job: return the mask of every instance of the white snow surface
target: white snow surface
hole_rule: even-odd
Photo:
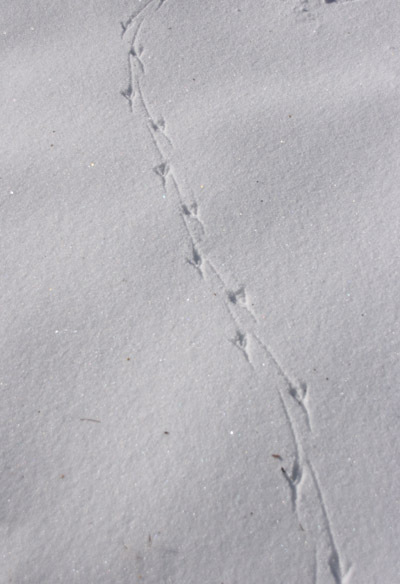
[[[400,582],[399,430],[400,14],[397,0],[150,0],[1,2],[1,190],[0,213],[1,263],[1,415],[0,582],[39,584],[395,584]]]

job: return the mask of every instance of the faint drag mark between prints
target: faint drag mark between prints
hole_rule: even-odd
[[[307,384],[296,380],[288,373],[268,343],[264,341],[257,316],[254,312],[245,286],[240,282],[230,286],[216,264],[204,253],[202,244],[206,231],[196,199],[179,181],[178,174],[169,161],[175,148],[167,130],[167,123],[161,115],[152,115],[142,90],[143,82],[146,75],[143,46],[139,41],[140,32],[144,21],[151,18],[162,7],[165,11],[168,0],[149,0],[136,8],[128,18],[121,23],[121,37],[127,46],[127,84],[120,93],[128,103],[129,111],[142,120],[148,131],[149,139],[153,145],[155,155],[158,160],[153,169],[159,180],[162,189],[174,203],[187,239],[189,252],[186,261],[200,280],[212,290],[219,289],[227,315],[232,325],[232,336],[229,340],[242,356],[244,361],[253,371],[255,376],[263,383],[263,376],[252,355],[252,350],[258,349],[281,380],[277,388],[279,403],[288,427],[293,445],[292,464],[281,468],[281,474],[289,489],[293,510],[300,524],[302,517],[302,493],[313,501],[313,517],[301,522],[307,527],[309,537],[314,534],[316,553],[315,583],[318,581],[318,573],[327,570],[334,584],[349,584],[352,566],[345,566],[338,547],[318,475],[308,455],[305,444],[313,433],[309,408],[309,394]],[[322,534],[318,530],[320,523],[325,527]],[[230,281],[235,283],[235,278],[231,276]]]

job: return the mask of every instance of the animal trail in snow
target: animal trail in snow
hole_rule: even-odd
[[[128,101],[130,111],[132,112],[133,110],[133,102],[135,94],[133,88],[131,84],[129,84],[126,90],[121,90],[120,94]]]
[[[246,310],[250,314],[252,318],[256,321],[256,319],[250,306],[247,297],[245,287],[241,285],[236,291],[232,290],[227,290],[227,295],[228,299],[231,304],[236,305]]]
[[[250,358],[248,352],[248,340],[246,334],[239,330],[237,330],[235,336],[232,340],[233,345],[237,347],[241,352],[245,358],[249,363],[251,363]]]
[[[281,467],[282,472],[289,486],[291,492],[292,506],[294,512],[298,515],[298,510],[297,506],[298,500],[298,491],[303,478],[303,469],[304,465],[303,460],[303,451],[291,416],[282,393],[279,391],[279,400],[290,431],[295,451],[290,475],[285,468]]]
[[[298,492],[298,488],[302,480],[303,472],[299,462],[296,458],[293,463],[290,475],[284,467],[280,467],[283,475],[288,483],[291,492],[292,510],[297,513]]]
[[[156,140],[157,136],[156,135],[160,136],[161,135],[168,145],[168,146],[172,146],[172,143],[166,132],[166,125],[165,121],[163,117],[159,117],[156,121],[152,118],[148,112],[147,106],[145,106],[146,111],[148,115],[148,119],[150,130],[155,134],[154,139]],[[159,152],[160,150],[159,146],[158,148]]]
[[[197,212],[198,208],[196,203],[193,203],[189,206],[185,204],[182,205],[182,211],[186,217],[197,217]]]
[[[150,124],[153,131],[157,132],[159,131],[164,132],[165,130],[165,120],[161,117],[156,121],[155,121],[151,118],[149,118]]]
[[[170,170],[169,164],[166,162],[164,162],[160,164],[153,168],[153,171],[161,178],[163,186],[164,188],[166,185],[166,179]]]
[[[121,34],[121,38],[124,38],[125,34],[135,25],[135,22],[139,15],[148,7],[154,2],[154,0],[150,0],[144,4],[136,9],[129,17],[125,22],[121,21],[120,23],[122,30]]]
[[[203,278],[202,267],[202,260],[201,256],[196,248],[195,244],[192,243],[192,258],[187,260],[189,264],[196,268],[202,278]]]
[[[166,0],[159,0],[159,3],[156,9],[156,11],[160,9],[162,6],[164,4],[168,1]]]
[[[181,206],[181,211],[183,215],[185,221],[192,229],[195,234],[197,231],[197,235],[195,238],[191,233],[191,238],[201,241],[205,233],[205,229],[203,224],[199,216],[197,203],[194,202],[190,204],[182,203]],[[189,232],[190,230],[188,226]]]
[[[325,531],[329,546],[329,550],[328,565],[335,583],[336,584],[349,584],[353,568],[352,568],[351,564],[345,569],[343,565],[343,561],[335,540],[337,539],[333,531],[331,521],[327,509],[321,487],[317,475],[309,459],[307,463],[320,505],[320,507],[325,525]]]
[[[289,393],[294,400],[295,400],[302,410],[307,422],[308,429],[312,430],[311,424],[311,420],[309,412],[307,405],[308,395],[308,385],[304,382],[300,382],[296,385],[289,381],[288,383],[289,389]]]
[[[163,6],[167,0],[149,0],[136,9],[125,22],[121,22],[122,38],[130,31],[131,40],[127,54],[129,77],[127,88],[120,93],[127,100],[132,113],[135,104],[135,110],[142,115],[158,157],[159,163],[152,169],[161,181],[162,187],[175,201],[190,242],[190,255],[186,261],[197,271],[201,278],[206,279],[207,269],[213,272],[220,286],[224,305],[235,328],[235,335],[231,342],[241,353],[255,373],[257,368],[250,358],[249,343],[251,339],[261,346],[266,357],[274,366],[286,385],[286,391],[277,388],[292,437],[295,450],[291,467],[280,467],[290,490],[293,509],[298,516],[299,493],[309,466],[314,485],[315,502],[323,513],[330,551],[327,563],[336,584],[346,584],[348,573],[343,574],[342,563],[334,539],[329,518],[320,486],[313,468],[305,460],[302,446],[299,437],[304,437],[297,430],[298,423],[304,430],[304,420],[295,405],[290,406],[290,397],[300,406],[311,430],[307,402],[309,397],[307,384],[303,382],[293,382],[272,351],[261,339],[258,333],[258,322],[249,302],[245,286],[229,288],[210,258],[203,252],[201,244],[205,230],[199,215],[197,205],[177,183],[175,172],[171,170],[169,162],[172,143],[166,132],[166,123],[163,117],[153,117],[143,94],[143,81],[145,74],[145,67],[142,61],[143,47],[136,42],[142,25],[148,15],[153,14]],[[347,0],[301,0],[299,10],[309,16],[320,4],[343,3]],[[250,315],[253,323],[240,310],[245,309]],[[243,320],[247,320],[246,326],[240,324]]]
[[[143,73],[145,71],[143,62],[141,58],[141,56],[143,53],[144,48],[140,45],[137,51],[132,43],[129,55],[130,57],[131,58],[137,61]]]

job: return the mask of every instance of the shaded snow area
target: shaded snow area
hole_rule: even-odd
[[[400,12],[397,0],[84,0],[1,1],[1,229],[1,415],[0,584],[395,584],[400,582],[399,430]]]

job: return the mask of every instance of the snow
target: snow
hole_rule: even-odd
[[[16,0],[11,4],[2,1],[1,204],[1,413],[2,468],[0,509],[1,583],[67,583],[232,584],[246,583],[391,584],[398,581],[399,504],[398,495],[399,268],[400,80],[399,14],[395,0],[283,0],[274,3],[257,0],[128,0],[29,4]]]

